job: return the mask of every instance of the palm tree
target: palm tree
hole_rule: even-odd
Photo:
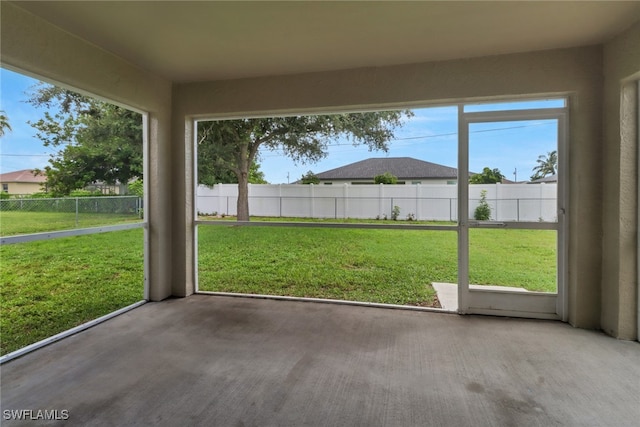
[[[5,129],[11,131],[12,129],[9,123],[8,118],[4,110],[0,110],[0,137],[4,136],[5,132]]]
[[[548,176],[557,174],[557,151],[555,150],[550,152],[545,155],[540,155],[536,161],[538,165],[533,168],[534,175],[531,176],[531,180],[539,179]]]

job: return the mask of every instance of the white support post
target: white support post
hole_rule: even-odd
[[[309,187],[309,194],[310,200],[311,200],[309,205],[310,207],[310,217],[314,219],[315,209],[315,205],[314,188],[314,184],[310,183],[308,187]]]
[[[416,189],[415,190],[415,201],[416,205],[415,206],[416,210],[415,215],[415,219],[417,220],[421,219],[421,214],[420,210],[421,198],[420,200],[421,194],[421,184],[419,183],[415,185]]]
[[[348,199],[349,195],[349,191],[348,188],[349,184],[345,182],[344,186],[344,190],[343,197],[344,197],[343,208],[344,209],[343,218],[345,219],[347,218],[349,201]]]
[[[384,218],[384,204],[383,200],[384,196],[384,184],[380,183],[379,186],[379,212],[380,218]]]

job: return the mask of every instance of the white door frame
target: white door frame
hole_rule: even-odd
[[[476,112],[464,112],[464,105],[458,105],[459,144],[458,151],[458,210],[459,214],[458,233],[458,296],[459,312],[469,314],[483,314],[535,318],[567,320],[568,311],[566,294],[567,272],[566,266],[567,252],[567,202],[566,179],[568,162],[567,149],[568,116],[567,108],[556,108]],[[473,123],[523,121],[530,120],[557,120],[558,166],[557,222],[521,222],[473,221],[468,218],[469,206],[469,126]],[[557,293],[517,292],[469,289],[469,228],[495,228],[557,230]]]

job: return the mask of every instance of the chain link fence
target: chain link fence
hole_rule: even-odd
[[[142,198],[135,196],[103,196],[101,197],[45,198],[36,198],[6,199],[0,200],[0,235],[6,236],[11,235],[108,225],[141,220],[143,215]]]

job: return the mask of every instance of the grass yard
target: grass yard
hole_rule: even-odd
[[[110,233],[71,237],[26,243],[0,246],[1,267],[0,272],[0,320],[1,354],[5,354],[141,300],[143,296],[143,229],[136,229]]]
[[[469,263],[469,271],[470,283],[484,285],[512,286],[524,288],[530,291],[549,292],[556,292],[556,253],[556,231],[545,230],[471,229],[469,233],[470,250]]]
[[[93,227],[141,221],[137,214],[116,214],[82,213],[78,214],[78,220],[76,224],[76,215],[72,212],[35,212],[13,211],[0,211],[0,236],[9,236],[23,234],[28,234],[51,231]]]
[[[339,299],[398,304],[433,305],[435,293],[429,282],[434,277],[445,277],[450,281],[456,282],[456,240],[454,232],[386,230],[288,228],[199,226],[199,290]],[[450,264],[455,268],[442,270],[442,266]]]
[[[199,290],[355,300],[369,302],[431,306],[436,302],[431,281],[456,283],[457,279],[457,234],[453,231],[413,230],[386,230],[272,227],[248,227],[199,225]],[[0,246],[0,315],[1,354],[7,353],[143,299],[143,229],[131,230]],[[520,285],[529,290],[555,291],[555,232],[532,230],[474,230],[470,234],[470,270],[472,283],[509,286]],[[25,220],[22,230],[36,230],[26,225],[46,220],[41,213],[23,213],[20,218]]]
[[[398,304],[433,305],[434,293],[431,282],[457,282],[457,234],[451,231],[335,229],[199,226],[199,290],[342,299]],[[520,286],[533,291],[555,291],[555,232],[532,230],[471,230],[470,283],[506,286]]]

